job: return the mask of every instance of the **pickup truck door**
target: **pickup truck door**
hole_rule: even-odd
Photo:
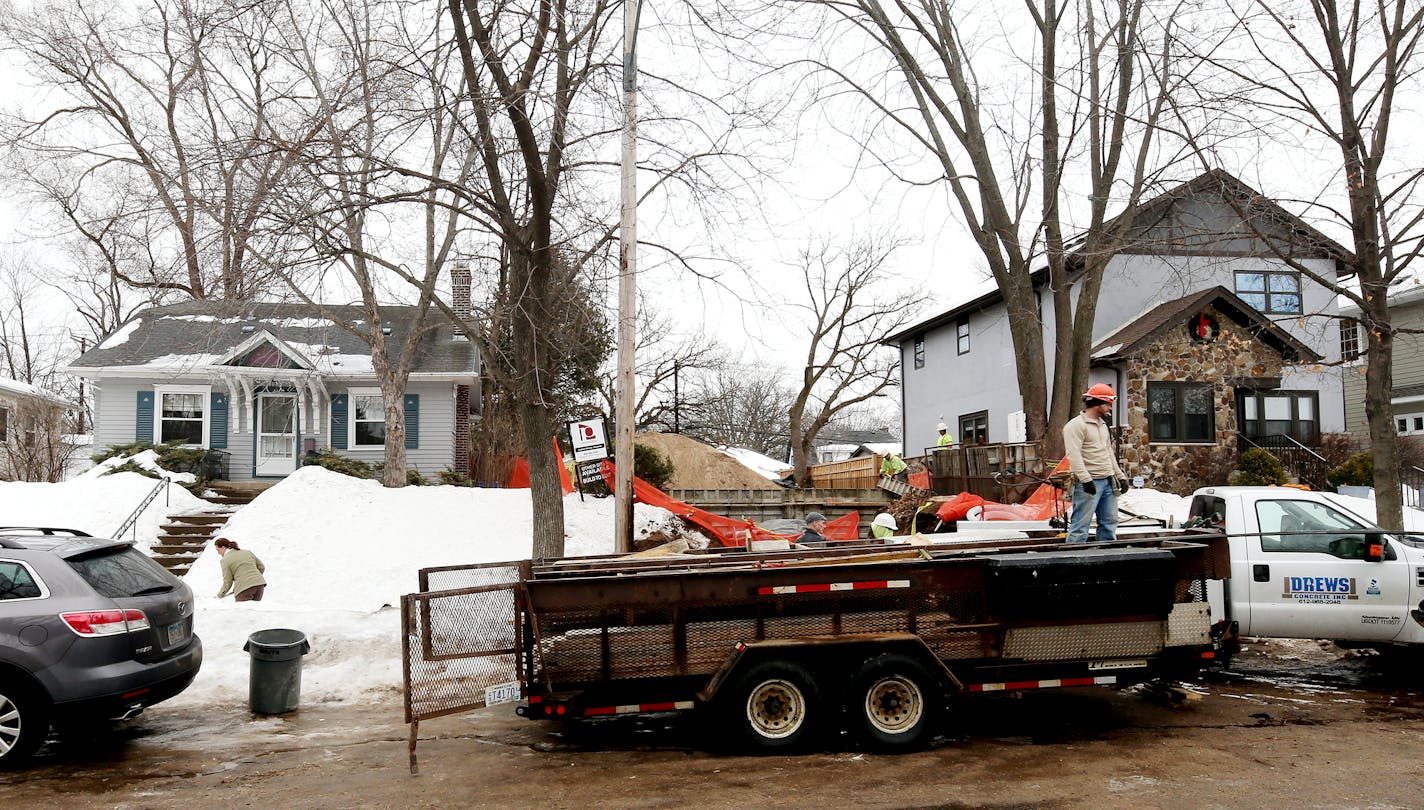
[[[1374,563],[1363,559],[1367,537],[1361,530],[1368,527],[1347,513],[1316,500],[1285,497],[1255,500],[1254,509],[1248,504],[1246,517],[1260,534],[1246,537],[1250,567],[1243,575],[1248,579],[1251,608],[1245,633],[1261,636],[1389,641],[1402,631],[1409,604],[1410,573],[1406,562],[1387,539],[1386,559]]]

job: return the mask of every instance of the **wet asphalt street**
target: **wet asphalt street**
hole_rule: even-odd
[[[1196,686],[1204,698],[1176,706],[1137,690],[1049,690],[958,703],[931,749],[892,757],[831,744],[826,752],[796,757],[752,757],[708,749],[697,725],[689,722],[620,723],[572,729],[521,720],[507,706],[422,723],[418,774],[410,775],[399,698],[374,706],[313,707],[279,718],[254,718],[241,704],[198,711],[160,706],[115,728],[53,737],[27,769],[0,773],[0,808],[413,807],[840,807],[1292,807],[1424,807],[1424,671],[1418,663],[1352,655],[1314,642],[1252,643],[1228,672],[1212,675]]]

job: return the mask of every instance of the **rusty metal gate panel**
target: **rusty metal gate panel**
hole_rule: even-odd
[[[466,589],[495,585],[508,585],[519,581],[521,571],[531,564],[527,561],[514,561],[479,564],[422,568],[418,571],[419,592],[424,593],[435,591]]]
[[[411,773],[417,772],[416,751],[419,721],[522,698],[520,683],[525,663],[520,659],[523,625],[520,608],[522,588],[516,564],[512,569],[515,580],[475,587],[408,594],[401,599],[405,720],[411,725],[409,747]],[[492,566],[482,566],[473,577],[490,578]],[[437,586],[452,581],[456,575],[431,577]],[[422,583],[426,583],[426,571],[421,572]]]

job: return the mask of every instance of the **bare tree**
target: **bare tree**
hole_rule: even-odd
[[[1419,91],[1420,39],[1424,32],[1424,6],[1408,0],[1388,0],[1340,5],[1331,0],[1257,1],[1242,9],[1232,8],[1236,25],[1226,46],[1198,54],[1201,59],[1222,70],[1238,91],[1217,114],[1242,122],[1249,131],[1262,131],[1277,146],[1294,143],[1314,160],[1321,143],[1340,154],[1334,168],[1335,198],[1346,201],[1342,208],[1316,196],[1309,204],[1326,212],[1350,232],[1357,286],[1321,274],[1292,256],[1293,246],[1265,229],[1252,229],[1281,262],[1359,306],[1366,339],[1366,415],[1374,461],[1377,514],[1382,527],[1403,528],[1398,446],[1391,401],[1394,336],[1398,333],[1389,311],[1389,286],[1400,280],[1424,248],[1424,210],[1418,188],[1424,175],[1414,151],[1396,142],[1395,117],[1414,111],[1403,102]],[[1210,165],[1217,157],[1186,115],[1182,124],[1204,165]]]
[[[699,373],[713,369],[725,362],[726,351],[716,339],[704,333],[678,335],[674,316],[668,311],[639,306],[638,317],[635,376],[637,397],[634,406],[636,432],[654,429],[669,432],[681,432],[684,414],[694,411],[702,404],[693,396],[690,384]],[[612,369],[606,369],[601,375],[599,393],[603,412],[613,414],[616,394],[616,380]]]
[[[268,100],[285,92],[269,83],[263,43],[268,20],[258,2],[247,4],[205,4],[182,0],[157,0],[143,9],[63,1],[22,12],[11,8],[0,14],[0,36],[55,101],[52,108],[31,116],[6,116],[2,132],[15,145],[11,170],[74,231],[105,257],[108,271],[129,287],[196,298],[252,298],[272,280],[249,256],[255,225],[291,168],[286,154],[259,148]]]
[[[898,365],[879,341],[907,321],[909,316],[924,300],[921,294],[888,289],[884,281],[886,262],[898,245],[890,240],[862,238],[843,248],[826,243],[803,251],[798,269],[803,283],[802,295],[787,304],[803,326],[807,339],[804,362],[788,413],[788,435],[796,479],[801,486],[809,485],[809,463],[817,434],[840,415],[880,396],[897,384]]]
[[[795,395],[791,385],[777,371],[761,364],[729,363],[698,375],[693,381],[684,419],[683,432],[712,443],[754,450],[763,454],[784,459],[789,457],[788,430],[788,414]]]
[[[80,447],[68,440],[70,425],[66,408],[58,404],[24,397],[12,400],[12,404],[0,406],[0,466],[8,480],[35,482],[57,482],[63,479],[66,466]]]
[[[1169,5],[1160,11],[1144,0],[1035,0],[1022,4],[1027,17],[1013,19],[995,5],[990,11],[1003,35],[1002,48],[984,46],[985,21],[970,8],[948,0],[791,0],[795,5],[817,5],[831,12],[829,27],[815,36],[827,47],[813,65],[871,109],[857,135],[873,158],[911,184],[940,184],[953,202],[1005,301],[1029,439],[1044,441],[1052,453],[1062,441],[1058,431],[1086,383],[1096,303],[1104,268],[1132,229],[1134,210],[1158,170],[1157,123],[1175,82],[1173,44],[1176,8]],[[1046,263],[1052,300],[1054,376],[1050,390],[1034,272],[1039,261]],[[866,41],[890,63],[886,72],[864,75],[860,44]],[[1066,246],[1075,224],[1078,232],[1074,263]],[[1109,220],[1106,209],[1116,201],[1123,211]]]

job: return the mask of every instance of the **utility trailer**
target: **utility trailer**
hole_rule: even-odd
[[[661,557],[595,557],[423,569],[419,592],[402,597],[407,708],[412,772],[419,720],[511,701],[530,719],[587,720],[620,715],[702,711],[749,750],[801,750],[844,725],[873,747],[905,750],[925,742],[950,698],[973,693],[1084,685],[1123,686],[1152,679],[1192,676],[1215,655],[1205,582],[1230,576],[1226,540],[1215,532],[1166,531],[1112,542],[1067,545],[1050,536],[910,548],[869,543],[771,553],[733,550]]]

